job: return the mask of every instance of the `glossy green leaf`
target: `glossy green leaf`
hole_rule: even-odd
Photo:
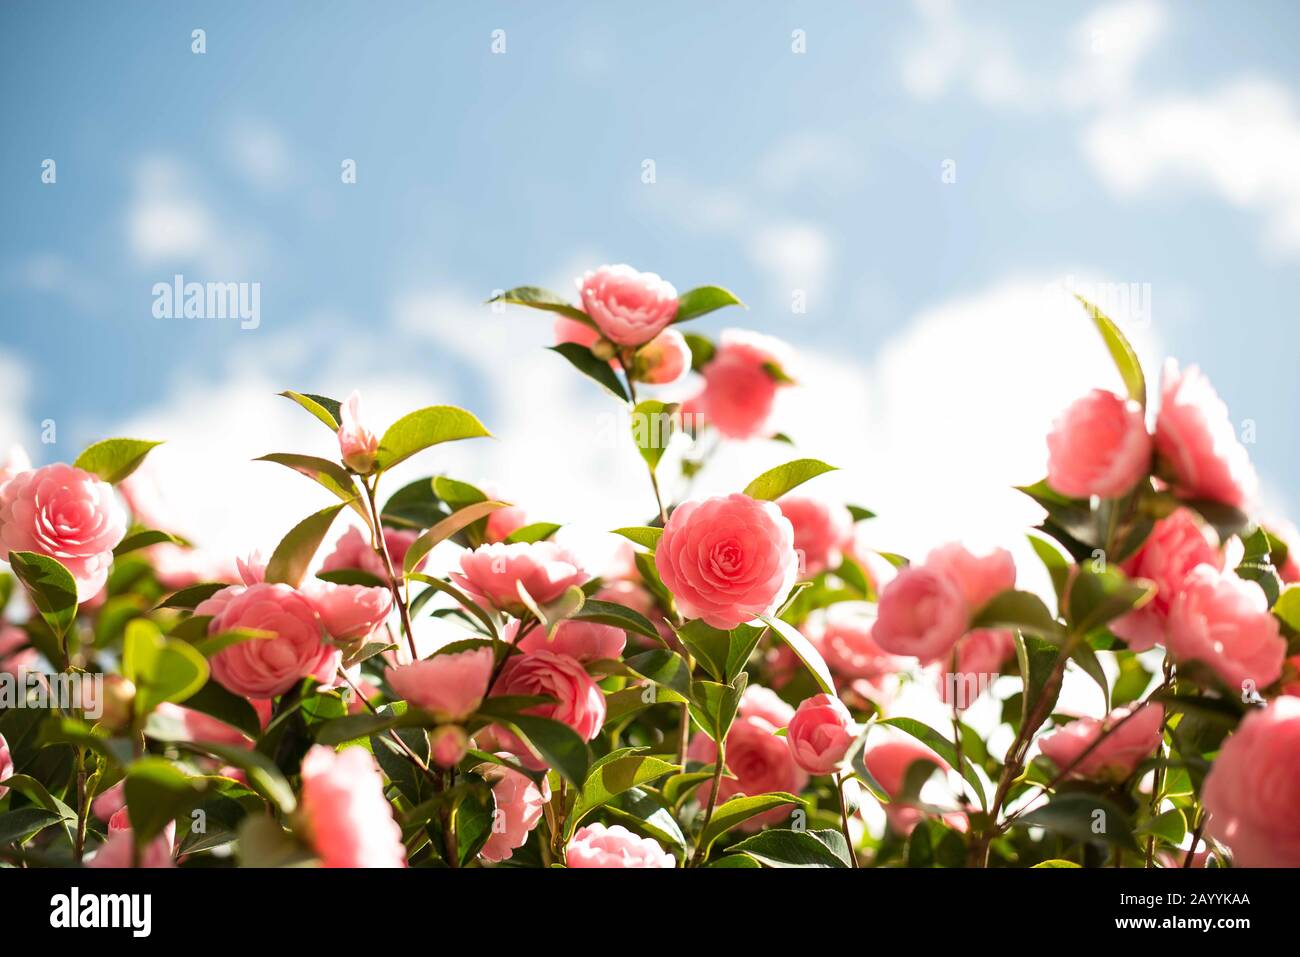
[[[845,868],[850,866],[848,847],[842,834],[835,830],[813,830],[769,829],[727,847],[727,853],[745,853],[769,868]]]
[[[1059,639],[1063,632],[1062,627],[1039,597],[1031,592],[1008,590],[997,595],[975,614],[971,625],[972,629],[1010,629],[1053,640]]]
[[[952,767],[958,768],[962,776],[972,789],[982,808],[987,808],[987,800],[981,780],[975,771],[967,755],[963,752],[959,763],[957,751],[953,743],[933,728],[917,720],[904,717],[882,719],[879,723],[897,728],[915,738],[937,754]]]
[[[1075,841],[1110,844],[1127,851],[1138,851],[1129,817],[1113,802],[1099,795],[1080,791],[1058,793],[1045,805],[1019,817],[1015,823],[1019,826],[1037,826],[1058,833]]]
[[[1080,296],[1075,296],[1088,312],[1098,329],[1131,398],[1145,408],[1146,402],[1146,385],[1142,369],[1136,353],[1117,325],[1096,306]]]
[[[286,583],[296,588],[300,585],[313,558],[338,514],[345,505],[340,504],[328,507],[310,515],[291,529],[277,546],[267,563],[264,580],[268,583]]]
[[[634,442],[651,473],[655,471],[679,423],[679,404],[667,403],[654,399],[646,399],[637,404],[631,414],[631,429]]]
[[[310,413],[329,429],[336,434],[341,424],[341,407],[338,401],[324,396],[301,393],[286,390],[278,394],[290,399]]]
[[[700,845],[706,855],[718,838],[740,824],[753,817],[782,807],[793,806],[791,810],[804,807],[803,799],[785,792],[772,792],[754,796],[737,796],[717,806],[708,827],[700,834]]]
[[[433,548],[456,533],[500,508],[508,507],[507,503],[496,501],[482,501],[459,509],[420,535],[409,547],[404,558],[403,565],[405,573],[409,575]]]
[[[37,553],[24,551],[11,551],[7,557],[14,574],[24,586],[32,602],[56,637],[61,640],[71,627],[76,616],[78,603],[76,581],[64,566],[55,559]]]
[[[630,402],[630,395],[608,362],[598,358],[586,347],[574,342],[566,342],[548,348],[562,356],[577,370],[594,381],[616,398],[625,402]]]
[[[134,704],[137,715],[146,715],[163,702],[179,703],[186,700],[204,686],[209,677],[209,666],[201,651],[181,640],[165,638],[154,622],[142,618],[130,621],[125,630],[122,667],[123,675],[136,686]]]
[[[735,305],[744,307],[744,303],[733,293],[723,287],[708,285],[688,290],[678,295],[678,307],[672,323],[685,322],[725,307]]]
[[[218,758],[224,763],[240,769],[245,772],[250,787],[284,814],[290,814],[296,809],[296,796],[282,773],[272,760],[257,750],[210,742],[177,743],[179,747]]]
[[[802,484],[817,476],[837,469],[817,459],[805,458],[790,461],[765,472],[749,483],[743,492],[750,497],[759,500],[775,500]]]
[[[821,654],[798,629],[781,619],[762,615],[761,620],[770,627],[777,637],[791,649],[811,674],[822,692],[835,696],[834,680]]]
[[[619,535],[653,552],[657,547],[663,533],[663,528],[647,526],[633,526],[620,528],[613,530],[613,534]]]
[[[506,538],[506,543],[533,543],[549,539],[561,526],[555,523],[540,522],[528,524],[517,529]]]
[[[125,779],[124,792],[134,839],[139,846],[144,846],[170,822],[196,806],[203,793],[202,779],[191,778],[172,762],[160,757],[149,756],[134,762],[129,768]]]
[[[314,481],[358,512],[369,526],[369,516],[360,498],[360,492],[352,475],[339,464],[320,457],[287,453],[270,453],[254,460],[280,464]]]
[[[85,449],[74,462],[74,466],[96,475],[105,482],[115,484],[126,478],[137,469],[151,450],[162,443],[135,439],[115,438],[95,443]]]
[[[580,821],[593,811],[611,801],[618,795],[634,787],[652,782],[666,775],[680,770],[680,766],[645,752],[643,748],[623,748],[604,756],[593,763],[566,821],[566,837],[572,835]]]
[[[376,470],[386,470],[420,451],[441,443],[477,437],[487,437],[491,434],[471,412],[452,406],[431,406],[408,414],[390,426],[381,438],[375,462]]]
[[[519,305],[560,314],[592,328],[596,328],[592,319],[558,293],[540,287],[530,286],[523,286],[507,290],[493,297],[489,302],[501,302]]]

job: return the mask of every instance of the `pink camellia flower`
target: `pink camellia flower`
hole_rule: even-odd
[[[4,736],[0,733],[0,783],[12,776],[14,772],[14,766],[10,748]],[[8,788],[0,786],[0,798],[3,798],[7,792]]]
[[[675,598],[680,612],[687,618],[700,618],[713,627],[727,629],[776,610],[794,583],[798,563],[793,544],[793,528],[774,503],[755,500],[741,493],[685,502],[672,512],[655,553],[655,563],[664,583]]]
[[[392,611],[393,599],[391,590],[384,587],[356,585],[341,585],[319,580],[312,580],[303,584],[301,592],[317,613],[326,632],[338,642],[351,642],[366,638],[382,625]]]
[[[959,543],[948,543],[934,549],[925,557],[924,566],[945,576],[958,586],[973,615],[999,593],[1014,588],[1016,579],[1016,569],[1010,552],[1002,548],[995,548],[984,554],[974,554]]]
[[[780,728],[761,716],[752,713],[737,717],[726,738],[726,767],[735,777],[725,777],[719,782],[717,803],[722,803],[739,794],[750,796],[773,792],[800,793],[808,783],[808,774],[796,764],[785,741],[775,733]],[[718,746],[702,732],[693,738],[688,749],[688,757],[706,764],[716,762]],[[748,820],[740,826],[742,830],[755,831],[766,825],[788,820],[790,806],[782,806]],[[698,796],[701,803],[707,802],[710,783],[706,782],[701,788]]]
[[[795,551],[800,557],[800,578],[812,578],[825,570],[839,565],[844,547],[849,543],[853,527],[852,516],[844,505],[830,504],[805,496],[787,495],[777,500],[777,505],[793,527]]]
[[[566,724],[585,740],[592,740],[603,726],[606,714],[605,698],[599,687],[575,658],[545,650],[510,657],[502,668],[489,696],[542,696],[554,699],[554,703],[541,704],[527,710],[531,714],[549,718]],[[546,766],[517,736],[498,726],[493,729],[501,748],[517,755],[521,763],[538,771]]]
[[[907,836],[926,815],[925,810],[912,802],[901,799],[905,789],[908,770],[917,762],[928,763],[946,772],[950,770],[950,766],[933,752],[917,743],[905,740],[891,740],[876,745],[865,752],[863,758],[864,765],[883,790],[893,799],[884,809],[889,826],[898,834]],[[965,831],[970,823],[960,811],[942,815],[945,823],[957,830]]]
[[[1202,563],[1222,570],[1223,560],[1221,553],[1210,541],[1200,523],[1189,509],[1179,508],[1168,516],[1157,521],[1139,550],[1120,566],[1130,578],[1148,579],[1156,584],[1157,592],[1145,606],[1116,620],[1110,625],[1114,633],[1125,640],[1132,651],[1145,651],[1164,641],[1169,610],[1191,570]]]
[[[692,354],[685,337],[675,329],[669,328],[664,330],[639,349],[635,357],[634,376],[637,380],[653,385],[670,385],[684,378],[692,367]]]
[[[1014,635],[1010,631],[998,629],[978,629],[969,632],[958,641],[954,649],[956,656],[956,669],[950,669],[947,662],[939,671],[937,682],[939,697],[946,704],[953,705],[960,710],[967,708],[987,689],[993,678],[999,674],[1004,663],[1015,655]]]
[[[453,768],[463,760],[469,746],[469,740],[463,728],[458,725],[450,724],[434,728],[430,733],[430,755],[437,765],[444,768]]]
[[[18,675],[23,672],[33,670],[37,664],[38,652],[30,645],[27,633],[20,628],[6,623],[0,623],[0,674]]]
[[[1249,687],[1261,689],[1271,684],[1280,676],[1287,643],[1280,634],[1278,620],[1269,612],[1266,598],[1260,586],[1229,573],[1222,573],[1208,565],[1199,565],[1187,575],[1182,590],[1170,606],[1166,645],[1175,660],[1205,662],[1234,692]]]
[[[199,711],[168,702],[158,704],[155,713],[176,722],[181,730],[183,740],[194,742],[208,742],[248,749],[253,746],[253,742],[244,732],[225,722]],[[263,728],[269,723],[272,709],[270,699],[250,699],[249,704],[254,707]]]
[[[1156,420],[1155,445],[1158,454],[1172,474],[1175,489],[1180,495],[1208,499],[1239,508],[1247,508],[1256,496],[1258,480],[1245,449],[1238,440],[1226,407],[1202,372],[1195,365],[1180,371],[1177,360],[1168,359],[1163,371],[1160,406]]]
[[[460,562],[461,573],[451,573],[452,580],[473,597],[497,609],[519,617],[527,612],[518,590],[521,585],[536,603],[544,605],[556,599],[571,586],[581,586],[589,577],[573,553],[552,541],[542,541],[537,543],[487,544],[463,555]]]
[[[599,822],[579,828],[570,841],[566,850],[566,865],[571,868],[673,868],[676,864],[675,858],[652,839],[635,835],[620,824],[607,827]]]
[[[639,346],[650,341],[674,319],[678,306],[677,293],[672,285],[653,273],[640,273],[628,265],[620,264],[586,272],[577,282],[584,310],[596,324],[604,338],[622,346]]]
[[[387,669],[385,678],[398,695],[412,705],[451,720],[461,720],[467,717],[479,706],[486,692],[494,665],[494,656],[491,648],[486,646],[465,651],[435,655],[420,661]]]
[[[1142,405],[1105,390],[1095,389],[1070,405],[1055,422],[1048,436],[1048,485],[1063,495],[1078,498],[1118,498],[1130,491],[1150,471],[1152,442],[1146,430]]]
[[[495,804],[495,810],[491,835],[479,853],[484,860],[494,863],[509,859],[515,850],[525,844],[529,834],[541,820],[544,808],[551,798],[549,783],[543,778],[539,786],[522,773],[498,764],[484,763],[474,770],[491,785]]]
[[[30,551],[58,560],[76,580],[78,602],[84,602],[96,595],[104,586],[112,560],[112,551],[124,537],[127,529],[127,517],[111,486],[90,473],[66,464],[59,463],[15,474],[0,489],[0,559],[7,559],[10,551]]]
[[[1283,696],[1273,700],[1265,709],[1252,709],[1223,744],[1206,777],[1203,790],[1204,809],[1208,814],[1208,835],[1232,848],[1234,865],[1245,867],[1300,867],[1300,816],[1295,812],[1300,805],[1300,697]]]
[[[11,446],[4,460],[0,462],[0,488],[15,475],[32,469],[32,462],[22,446],[16,444]]]
[[[302,787],[300,814],[309,841],[326,868],[397,868],[406,866],[400,827],[393,818],[392,807],[385,797],[383,780],[371,754],[361,747],[348,747],[339,753],[323,745],[314,745],[304,757],[301,765]]]
[[[1071,767],[1068,777],[1109,779],[1117,781],[1127,778],[1141,761],[1153,753],[1160,743],[1164,718],[1163,708],[1157,704],[1147,704],[1135,710],[1131,707],[1117,709],[1103,719],[1079,718],[1042,737],[1039,743],[1042,753],[1061,771]],[[1100,736],[1101,742],[1079,760]]]
[[[267,562],[260,550],[255,549],[243,558],[236,558],[235,562],[239,578],[245,586],[264,582]]]
[[[320,571],[325,572],[347,569],[364,571],[382,580],[387,580],[387,573],[382,560],[372,547],[368,538],[359,528],[352,526],[338,539],[333,550],[322,562]],[[406,553],[410,546],[419,536],[419,531],[384,528],[385,542],[388,554],[394,568],[400,574]],[[421,568],[427,559],[427,555],[416,567]]]
[[[720,349],[702,370],[705,381],[704,390],[696,401],[704,419],[726,437],[742,440],[767,436],[772,431],[769,424],[779,383],[764,366],[735,351]]]
[[[340,410],[340,427],[337,433],[341,454],[344,464],[355,472],[363,474],[367,473],[373,468],[379,445],[379,438],[362,424],[360,392],[354,390],[342,404]]]
[[[811,774],[833,774],[839,772],[845,756],[855,737],[855,724],[849,711],[838,698],[825,694],[818,694],[802,701],[788,725],[787,740],[793,759],[799,767]]]
[[[877,692],[870,697],[878,697],[884,679],[908,669],[914,662],[910,659],[888,653],[878,645],[873,636],[876,618],[867,605],[840,605],[827,610],[825,614],[811,620],[804,628],[805,634],[820,652],[835,678],[848,682],[866,682]]]
[[[1287,545],[1287,557],[1278,569],[1279,576],[1283,582],[1289,584],[1300,583],[1300,534],[1292,523],[1284,521],[1276,523],[1272,528],[1273,533]]]
[[[125,807],[125,778],[97,795],[92,802],[91,809],[94,815],[104,821],[109,821],[120,811]]]
[[[525,653],[541,650],[546,650],[571,657],[583,663],[603,659],[616,659],[622,654],[626,641],[626,633],[621,629],[591,621],[569,620],[559,624],[552,638],[548,639],[544,629],[535,627],[518,642],[517,647]],[[503,634],[503,640],[510,644],[519,628],[519,622],[510,622]]]
[[[877,608],[877,619],[872,633],[875,643],[887,653],[913,656],[925,663],[945,658],[967,629],[971,611],[959,587],[952,579],[926,566],[908,566],[882,592]]]
[[[211,635],[242,628],[273,632],[276,638],[243,641],[219,651],[210,661],[212,676],[230,691],[251,698],[271,698],[284,692],[309,675],[328,682],[333,680],[341,658],[340,650],[325,642],[321,622],[310,602],[289,585],[264,583],[251,586],[230,586],[196,606],[195,615],[214,615],[208,629]]]
[[[86,867],[121,869],[133,867],[133,847],[134,839],[127,808],[122,807],[108,818],[108,837],[87,863]],[[173,853],[176,827],[174,821],[169,821],[161,833],[142,849],[139,856],[139,867],[157,869],[174,867]]]
[[[777,729],[787,726],[795,713],[795,708],[783,699],[771,689],[755,683],[747,686],[741,697],[737,711],[738,717],[745,718],[756,717],[764,720]]]
[[[518,506],[511,505],[491,512],[487,518],[485,535],[487,542],[503,542],[514,532],[528,524],[527,515],[524,509]]]

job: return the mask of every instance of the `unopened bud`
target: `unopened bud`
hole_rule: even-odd
[[[469,743],[465,730],[457,725],[442,725],[434,729],[430,736],[431,756],[436,764],[444,768],[453,768],[464,759]]]
[[[102,702],[102,714],[98,722],[111,731],[123,731],[129,728],[132,721],[134,700],[137,690],[133,682],[120,675],[107,675],[103,681]]]
[[[591,351],[595,357],[603,361],[609,361],[614,358],[617,351],[616,345],[608,340],[601,338],[591,347]]]

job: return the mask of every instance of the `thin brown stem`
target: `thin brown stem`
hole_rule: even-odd
[[[398,607],[403,629],[405,633],[413,663],[419,659],[409,614],[409,609],[400,589],[388,549],[382,523],[376,501],[375,488],[378,482],[372,482],[363,477],[362,484],[366,492],[372,519],[372,545],[383,563],[389,582],[394,601]]]
[[[844,785],[848,774],[838,774],[833,777],[840,816],[842,833],[845,839],[852,868],[858,868],[858,863],[849,826],[849,821],[844,791]]]

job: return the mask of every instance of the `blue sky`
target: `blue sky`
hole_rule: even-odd
[[[682,288],[713,281],[739,292],[750,311],[709,318],[705,332],[738,322],[797,342],[809,359],[804,414],[789,430],[859,470],[844,480],[846,496],[906,508],[984,467],[991,486],[1013,477],[985,460],[1017,458],[1002,434],[1024,431],[1108,371],[1051,309],[1038,314],[1028,292],[1081,274],[1150,288],[1151,318],[1133,334],[1153,360],[1167,353],[1204,367],[1239,421],[1256,423],[1255,458],[1274,511],[1294,508],[1300,289],[1300,9],[1278,1],[1228,9],[1212,3],[735,3],[575,3],[6,3],[0,10],[3,109],[0,370],[0,440],[22,442],[37,460],[70,459],[84,442],[128,427],[164,429],[184,479],[223,470],[248,430],[295,442],[272,391],[288,387],[339,393],[364,384],[386,415],[429,401],[453,401],[476,409],[503,441],[462,467],[528,488],[518,466],[563,446],[554,421],[511,408],[553,399],[555,417],[579,415],[602,400],[553,364],[543,319],[475,306],[499,287],[533,282],[570,288],[575,273],[608,260],[658,272]],[[178,272],[193,280],[261,283],[261,325],[153,319],[151,287]],[[563,512],[626,474],[600,471],[588,455],[536,494],[541,508]],[[39,444],[42,420],[58,422],[57,445]],[[807,292],[807,315],[790,313],[792,289]],[[358,183],[341,183],[343,160],[357,161]],[[207,53],[191,52],[191,30],[205,29]],[[45,158],[57,161],[57,183],[40,182]],[[1033,414],[998,422],[1013,400]],[[493,30],[505,30],[505,53],[492,53]],[[654,160],[655,183],[643,183],[643,161]],[[1039,450],[1042,431],[1018,439]]]

